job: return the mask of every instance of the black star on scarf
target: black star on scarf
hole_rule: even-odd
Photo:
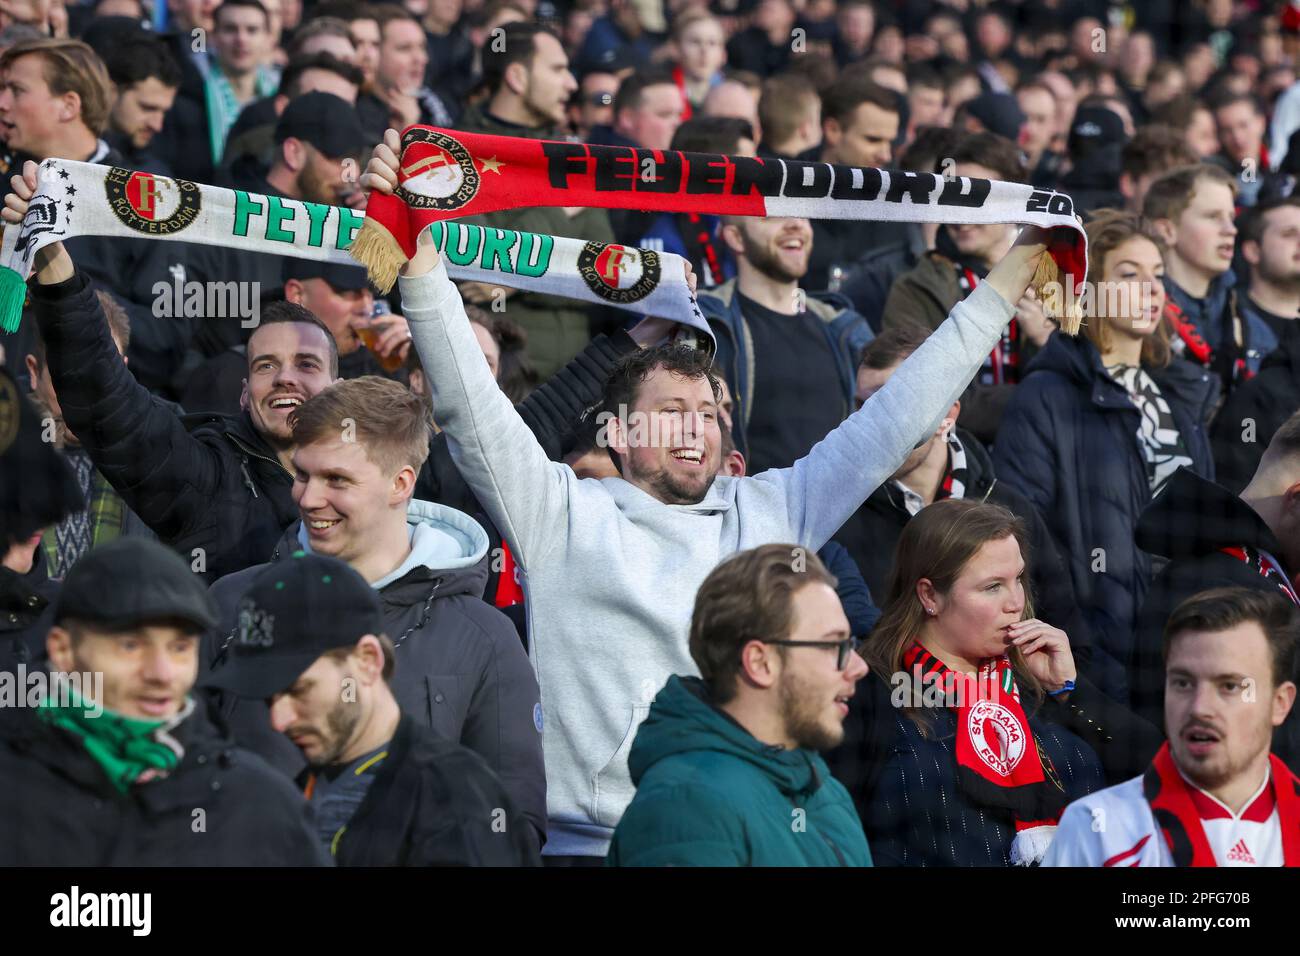
[[[74,207],[73,202],[67,201],[69,202],[65,202],[65,209],[69,212],[73,211]]]
[[[59,175],[61,179],[66,179],[70,178],[70,174],[64,169],[59,169]]]
[[[75,185],[69,184],[66,190],[68,195],[76,195],[76,190]]]

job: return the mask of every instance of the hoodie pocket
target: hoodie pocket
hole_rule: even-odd
[[[628,756],[640,724],[649,714],[650,704],[639,704],[632,707],[628,726],[616,751],[603,768],[592,778],[593,794],[593,819],[597,825],[610,828],[615,827],[635,792],[628,767]]]

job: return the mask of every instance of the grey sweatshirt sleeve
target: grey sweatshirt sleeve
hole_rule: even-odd
[[[494,380],[470,326],[459,292],[448,277],[443,259],[427,275],[399,278],[404,312],[430,388],[436,421],[448,436],[448,448],[458,468],[512,548],[515,559],[525,573],[561,535],[558,530],[567,522],[569,486],[565,466],[551,462],[542,447]]]
[[[934,432],[943,416],[971,381],[1014,313],[1014,307],[985,282],[979,285],[899,368],[878,392],[791,467],[764,472],[753,480],[777,484],[783,497],[792,534],[805,546],[819,550],[868,496],[898,468],[916,445]]]

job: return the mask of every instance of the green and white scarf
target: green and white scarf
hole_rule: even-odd
[[[38,713],[41,719],[80,738],[87,752],[103,769],[116,789],[124,794],[134,783],[165,777],[175,769],[184,755],[184,747],[169,733],[193,713],[196,705],[192,697],[187,697],[183,709],[172,718],[164,720],[146,720],[126,717],[105,709],[93,707],[73,690],[66,705],[61,705],[52,698],[41,703]]]
[[[26,293],[25,282],[37,251],[46,244],[88,235],[192,242],[358,266],[348,251],[366,217],[351,209],[204,185],[103,165],[53,159],[40,163],[37,188],[21,225],[4,227],[0,257],[0,291],[0,329],[17,330]],[[431,236],[445,256],[452,279],[552,294],[590,303],[610,305],[642,315],[670,318],[712,338],[686,281],[684,260],[680,256],[606,243],[556,237],[449,221],[430,224]]]

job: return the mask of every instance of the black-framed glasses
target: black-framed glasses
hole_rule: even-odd
[[[781,646],[802,647],[810,647],[837,650],[837,670],[844,671],[848,664],[850,654],[858,651],[864,643],[860,638],[853,636],[841,641],[810,641],[780,640],[765,640],[761,643]]]

